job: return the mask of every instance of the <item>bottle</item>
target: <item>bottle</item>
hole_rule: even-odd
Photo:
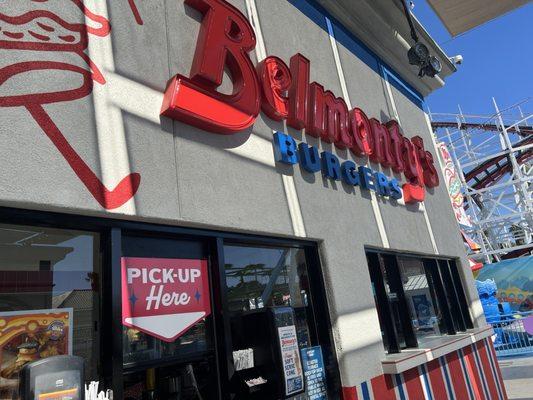
[[[154,368],[151,368],[146,370],[146,389],[144,393],[143,394],[143,400],[159,400],[159,397],[157,396],[156,387],[156,373]]]

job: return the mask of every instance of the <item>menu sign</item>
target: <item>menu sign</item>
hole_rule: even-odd
[[[302,350],[302,360],[305,378],[306,380],[308,400],[327,400],[327,395],[326,378],[322,353],[320,346],[307,348]]]
[[[284,377],[286,394],[288,396],[300,392],[304,390],[303,372],[300,357],[296,332],[295,326],[293,324],[288,326],[278,327],[278,331]]]
[[[121,261],[122,269],[122,323],[126,326],[131,327],[167,342],[172,342],[199,321],[211,314],[207,261],[190,259],[142,258],[123,257]]]

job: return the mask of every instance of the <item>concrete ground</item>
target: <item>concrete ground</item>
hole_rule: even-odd
[[[509,400],[533,400],[533,355],[528,356],[518,357],[505,357],[499,358],[499,363],[502,373]]]

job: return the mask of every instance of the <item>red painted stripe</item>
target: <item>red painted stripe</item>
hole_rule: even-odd
[[[493,345],[493,344],[489,337],[487,340],[486,338],[487,347],[488,347],[491,354],[491,357],[496,367],[496,370],[498,378],[499,379],[502,392],[504,399],[507,400],[508,398],[503,380],[501,373],[501,372]]]
[[[426,364],[429,377],[431,388],[434,396],[434,400],[448,400],[445,383],[441,366],[438,360],[433,360]]]
[[[134,1],[135,0],[128,0],[128,2],[129,4],[137,24],[141,25],[145,24],[144,23],[137,7]]]
[[[356,388],[354,387],[343,387],[342,390],[342,400],[358,400]]]
[[[384,400],[396,400],[396,395],[394,390],[394,386],[391,375],[385,374],[387,375],[381,375],[376,377],[371,380],[371,384],[374,396],[375,399]]]
[[[41,104],[36,103],[26,105],[27,109],[38,124],[65,159],[73,170],[100,205],[108,210],[120,207],[135,195],[140,185],[141,175],[137,173],[133,173],[126,176],[119,182],[115,188],[110,190],[105,186],[92,169],[82,158],[71,145],[63,134],[45,110]]]
[[[418,368],[413,368],[403,373],[403,377],[407,391],[409,400],[421,400],[425,398],[420,378],[420,374]]]
[[[491,398],[492,399],[498,399],[499,397],[497,388],[494,376],[495,371],[492,370],[489,360],[487,350],[485,346],[484,341],[480,341],[476,343],[477,351],[479,355],[483,369],[483,373],[485,377]]]
[[[450,374],[451,379],[455,396],[458,399],[469,399],[469,396],[466,384],[461,365],[460,361],[458,357],[458,352],[453,352],[445,356]]]
[[[465,363],[468,377],[474,392],[475,400],[486,400],[485,397],[481,380],[478,369],[476,365],[475,358],[471,346],[468,346],[462,349],[465,356]]]

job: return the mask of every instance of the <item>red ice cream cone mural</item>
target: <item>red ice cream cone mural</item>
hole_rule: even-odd
[[[121,206],[133,197],[139,188],[140,178],[139,173],[132,173],[124,177],[113,190],[108,189],[90,167],[71,145],[46,111],[43,105],[76,100],[88,96],[93,90],[93,80],[99,84],[105,84],[105,78],[86,53],[90,35],[102,37],[110,35],[110,25],[108,19],[94,13],[85,6],[81,0],[7,0],[9,7],[0,7],[0,53],[6,54],[0,62],[0,107],[25,107],[67,162],[72,169],[99,204],[106,209],[114,209]],[[133,0],[127,0],[138,24],[142,24],[142,20]],[[10,16],[4,13],[9,8]]]

